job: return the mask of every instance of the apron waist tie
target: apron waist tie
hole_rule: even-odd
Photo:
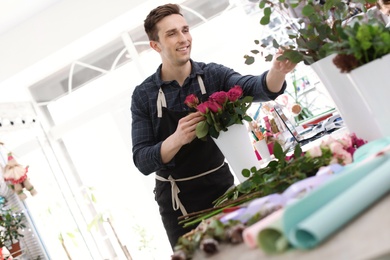
[[[182,204],[178,195],[180,192],[180,190],[176,183],[177,182],[182,181],[186,181],[198,178],[206,175],[216,171],[221,168],[224,164],[224,162],[223,161],[222,165],[210,170],[194,176],[183,178],[177,179],[175,180],[170,174],[167,180],[166,178],[165,178],[158,175],[155,176],[156,179],[160,181],[166,182],[170,182],[171,186],[172,206],[175,211],[179,209],[180,209],[183,215],[187,215],[188,214],[183,204]]]

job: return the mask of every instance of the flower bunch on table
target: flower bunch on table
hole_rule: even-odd
[[[228,91],[222,91],[216,92],[210,95],[207,101],[203,102],[200,102],[198,97],[194,94],[188,95],[184,103],[189,107],[199,111],[205,118],[205,120],[198,123],[196,127],[196,136],[201,139],[209,135],[214,138],[218,138],[220,131],[227,131],[229,126],[236,124],[243,124],[243,119],[251,123],[252,118],[245,113],[251,105],[254,97],[248,96],[243,97],[243,91],[240,86],[236,85]]]
[[[225,212],[240,208],[255,199],[278,193],[282,193],[293,184],[309,177],[315,176],[322,167],[337,163],[337,164],[344,165],[351,163],[355,150],[367,142],[359,138],[354,134],[346,134],[340,138],[336,139],[330,136],[319,144],[305,152],[303,152],[299,144],[295,148],[293,155],[287,155],[287,151],[283,151],[279,143],[275,143],[274,148],[274,153],[276,160],[270,162],[266,167],[258,169],[255,166],[250,169],[244,169],[243,174],[246,172],[247,176],[251,175],[247,180],[228,191],[214,202],[214,207],[203,211],[190,213],[185,216],[179,217],[180,223],[186,227],[202,223],[200,229],[199,226],[190,233],[180,238],[176,246],[172,259],[190,259],[194,252],[199,249],[209,254],[218,252],[218,243],[232,243],[231,233],[234,229],[234,241],[243,241],[237,238],[237,232],[243,232],[242,223],[233,222],[223,223],[218,220],[223,216]],[[266,211],[252,216],[245,225],[249,225],[258,221],[272,213],[272,211]]]
[[[325,153],[331,152],[331,159],[329,164],[333,164],[337,163],[338,164],[345,165],[351,163],[353,159],[353,155],[357,148],[361,146],[366,143],[366,141],[357,137],[354,133],[350,134],[346,134],[339,139],[336,139],[331,136],[321,142],[320,146],[315,146],[307,151],[307,155],[313,157],[321,157]]]

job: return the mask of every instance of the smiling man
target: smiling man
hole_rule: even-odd
[[[386,24],[386,27],[390,27],[390,0],[379,0],[376,2],[376,6],[379,11],[384,15],[383,19],[385,24]]]
[[[196,94],[200,100],[205,100],[213,93],[219,91],[227,91],[236,85],[241,86],[245,95],[253,96],[255,101],[267,101],[275,99],[278,95],[282,94],[286,87],[285,76],[297,65],[287,61],[280,62],[275,59],[281,52],[275,56],[270,70],[263,72],[260,76],[241,75],[232,69],[216,63],[205,63],[193,61],[190,57],[192,42],[189,26],[180,11],[180,6],[173,4],[167,4],[153,9],[148,15],[143,23],[150,42],[150,46],[160,55],[162,62],[156,72],[136,87],[133,93],[131,106],[132,118],[132,125],[133,161],[137,168],[145,175],[156,172],[155,198],[158,204],[163,223],[172,247],[177,243],[178,238],[191,229],[185,229],[178,224],[178,217],[190,213],[213,207],[212,202],[234,185],[234,178],[223,155],[210,137],[206,141],[197,139],[195,131],[196,125],[205,118],[198,112],[190,112],[188,106],[184,104],[185,98],[190,94]]]

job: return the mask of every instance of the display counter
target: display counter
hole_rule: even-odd
[[[306,260],[320,259],[335,260],[339,259],[352,260],[374,259],[381,260],[390,259],[390,193],[372,206],[319,246],[313,249],[305,251],[296,250],[292,250],[276,255],[267,255],[259,249],[250,249],[243,243],[238,245],[222,244],[219,252],[209,257],[202,252],[197,252],[193,259],[198,260],[206,259],[209,260],[227,260],[231,259],[238,260],[256,260],[260,259],[265,260],[269,259],[276,260],[289,260],[293,259]]]

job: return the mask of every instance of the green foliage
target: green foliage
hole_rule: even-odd
[[[19,232],[26,227],[25,222],[26,221],[25,216],[23,212],[13,212],[13,210],[9,209],[1,209],[0,214],[0,225],[3,229],[0,230],[0,241],[1,245],[10,246],[16,239],[17,241],[20,237],[24,237],[25,236]]]
[[[384,24],[377,22],[373,22],[369,23],[355,23],[354,25],[343,28],[339,26],[337,28],[340,36],[340,40],[331,44],[330,47],[337,54],[335,60],[335,65],[343,71],[341,72],[348,72],[355,68],[359,67],[383,56],[390,53],[390,28],[386,28]],[[355,59],[355,62],[351,63],[351,59]]]
[[[285,52],[277,59],[282,60],[288,59],[296,63],[303,61],[305,64],[309,65],[331,54],[331,49],[329,49],[329,43],[336,42],[340,39],[340,31],[335,27],[345,26],[347,20],[350,15],[348,6],[344,0],[326,0],[325,4],[321,5],[311,0],[304,0],[290,1],[290,4],[282,0],[277,1],[261,0],[259,6],[263,11],[263,16],[259,22],[266,27],[270,22],[273,14],[278,13],[284,21],[290,39],[294,43],[286,46],[278,42],[274,39],[272,44],[274,48],[281,48]],[[295,21],[289,14],[291,10],[301,13],[300,18]],[[255,60],[253,56],[249,55],[245,55],[245,64],[252,64]],[[375,3],[375,0],[356,0],[351,2],[363,4],[368,3]],[[265,61],[270,61],[273,55],[268,55]],[[254,42],[258,44],[258,39]],[[268,46],[260,46],[264,48]]]
[[[178,222],[186,227],[191,226],[211,217],[221,213],[223,209],[235,206],[240,205],[256,198],[265,196],[276,193],[281,193],[296,182],[311,176],[315,175],[320,167],[328,165],[332,158],[332,154],[329,149],[323,148],[322,157],[312,157],[303,153],[299,143],[294,150],[294,155],[292,159],[286,156],[288,152],[283,150],[280,144],[276,142],[274,145],[274,155],[277,160],[270,161],[267,166],[263,168],[257,169],[253,166],[250,170],[246,169],[242,170],[246,175],[250,172],[252,173],[251,177],[227,192],[214,202],[214,208],[209,211],[200,212],[199,214],[194,214]]]

